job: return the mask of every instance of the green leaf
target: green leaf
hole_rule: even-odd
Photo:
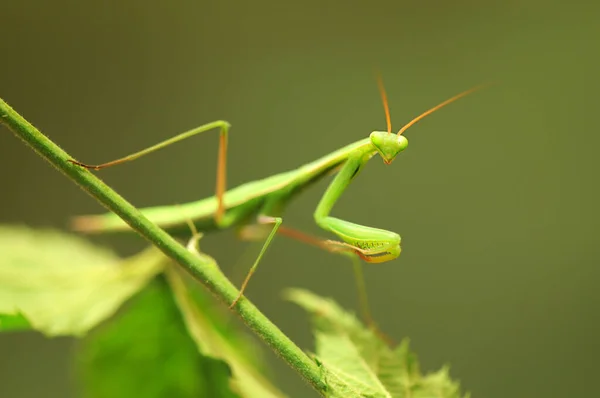
[[[39,230],[14,226],[0,226],[0,312],[0,330],[7,330],[18,325],[22,328],[27,325],[22,321],[27,321],[31,328],[40,331],[49,336],[66,335],[81,335],[114,313],[122,303],[142,288],[154,275],[162,270],[165,264],[164,257],[158,250],[152,248],[124,261],[108,250],[102,249],[76,236],[52,230]]]
[[[20,314],[14,315],[0,315],[0,331],[13,331],[26,330],[31,328],[31,326],[25,317]]]
[[[128,398],[133,397],[156,398],[197,398],[201,397],[230,398],[238,397],[229,388],[231,372],[228,366],[222,361],[201,355],[186,328],[179,310],[174,301],[172,292],[163,277],[159,277],[129,302],[119,315],[95,330],[83,340],[79,352],[77,369],[80,375],[83,394],[84,398]]]
[[[386,398],[461,398],[459,383],[451,380],[447,366],[436,372],[425,375],[421,374],[416,356],[409,349],[408,340],[404,340],[397,348],[391,348],[378,334],[362,325],[354,315],[343,310],[334,301],[320,297],[304,290],[290,288],[285,296],[312,314],[316,344],[316,359],[322,368],[329,387],[328,397],[343,398],[361,397]]]
[[[281,398],[286,396],[274,387],[263,374],[264,368],[261,355],[249,339],[238,330],[229,318],[229,314],[224,314],[214,307],[214,302],[199,285],[196,281],[187,281],[173,268],[169,268],[166,273],[170,285],[174,293],[175,299],[184,319],[187,329],[198,348],[203,354],[226,361],[232,369],[233,378],[232,383],[233,390],[244,398]],[[219,307],[223,306],[219,302]]]

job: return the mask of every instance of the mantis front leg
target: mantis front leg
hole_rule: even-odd
[[[314,215],[316,222],[320,227],[337,235],[344,243],[330,242],[340,248],[339,252],[350,257],[353,262],[353,268],[356,280],[361,310],[366,321],[377,330],[369,308],[368,299],[359,257],[367,262],[376,263],[392,260],[400,255],[400,235],[384,230],[360,225],[329,216],[332,207],[368,159],[364,153],[357,152],[349,157],[338,174],[329,186],[318,205]]]
[[[388,261],[397,258],[401,252],[400,245],[401,237],[393,232],[381,229],[364,226],[329,216],[333,206],[362,167],[366,161],[364,153],[351,154],[340,171],[329,186],[318,205],[314,215],[316,223],[322,228],[335,234],[351,249],[366,262],[377,263]]]

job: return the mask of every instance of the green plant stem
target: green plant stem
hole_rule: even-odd
[[[72,164],[67,159],[74,159],[50,140],[0,98],[0,122],[4,124],[35,151],[107,208],[119,216],[143,237],[152,243],[166,255],[181,265],[223,302],[229,304],[237,297],[238,291],[224,275],[217,268],[206,265],[200,258],[189,251],[163,230],[151,222],[138,210],[88,170]],[[246,325],[250,328],[322,395],[326,392],[326,385],[321,376],[321,372],[317,364],[313,361],[247,299],[242,298],[234,309]]]

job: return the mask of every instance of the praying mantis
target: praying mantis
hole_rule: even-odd
[[[403,133],[417,122],[443,107],[481,88],[477,86],[453,96],[419,115],[403,126],[396,134],[392,133],[391,117],[386,93],[382,80],[378,75],[378,86],[383,104],[387,126],[387,131],[372,131],[368,137],[352,143],[295,169],[243,184],[230,190],[226,189],[228,135],[231,125],[222,120],[212,122],[182,133],[145,149],[107,163],[92,165],[70,160],[74,164],[88,169],[97,170],[134,160],[175,143],[204,132],[218,129],[220,133],[215,195],[201,200],[175,206],[159,206],[140,209],[146,217],[169,232],[180,232],[192,223],[194,228],[203,233],[236,227],[240,239],[252,241],[265,240],[262,247],[240,288],[237,298],[229,305],[232,309],[242,297],[248,283],[277,233],[317,246],[330,252],[346,255],[353,260],[362,312],[368,323],[373,323],[369,310],[360,259],[368,263],[381,263],[396,259],[401,253],[401,237],[397,233],[377,228],[361,225],[331,216],[332,208],[349,185],[373,156],[379,155],[386,164],[391,164],[398,154],[407,148],[408,142]],[[315,237],[283,225],[282,213],[289,202],[305,188],[325,177],[337,173],[323,195],[314,213],[315,222],[322,229],[337,236],[339,240],[324,239]],[[108,214],[79,216],[74,219],[73,228],[86,233],[131,231],[130,227],[115,214]],[[205,256],[206,261],[213,261],[211,257]]]

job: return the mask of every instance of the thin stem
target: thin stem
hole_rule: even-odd
[[[115,213],[143,237],[152,243],[166,255],[181,265],[196,279],[202,283],[218,298],[226,304],[232,303],[238,294],[237,290],[220,271],[186,249],[163,230],[151,222],[138,210],[89,171],[73,164],[68,161],[71,157],[11,108],[7,103],[0,99],[0,123],[4,124],[18,137],[56,168],[72,180],[109,210]],[[327,387],[321,376],[322,372],[317,364],[313,361],[247,299],[243,298],[233,309],[248,327],[252,330],[323,396]]]

